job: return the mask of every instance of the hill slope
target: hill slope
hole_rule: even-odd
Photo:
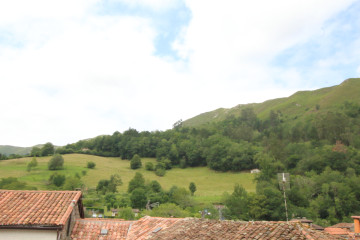
[[[8,156],[12,154],[21,155],[25,155],[30,153],[32,148],[33,147],[19,147],[7,145],[0,145],[0,154],[4,154]]]
[[[325,111],[338,108],[344,101],[350,101],[360,103],[360,78],[352,78],[346,80],[340,84],[332,87],[323,88],[312,91],[299,91],[289,97],[269,100],[262,103],[241,104],[229,109],[221,108],[213,111],[200,114],[183,122],[183,125],[189,127],[196,127],[207,123],[219,121],[226,119],[226,117],[230,115],[239,116],[242,109],[250,107],[253,108],[258,117],[262,119],[268,116],[271,111],[279,111],[291,118],[303,118],[314,113]]]

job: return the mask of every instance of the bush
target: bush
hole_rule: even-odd
[[[162,176],[161,177],[165,175],[166,171],[164,168],[158,168],[155,170],[155,174],[158,176]]]
[[[90,161],[91,162],[87,162],[87,168],[92,169],[94,169],[96,165],[94,162]]]
[[[141,167],[142,166],[141,159],[139,155],[135,154],[132,159],[131,158],[130,165],[131,169],[137,169]]]
[[[51,170],[58,170],[63,169],[64,160],[62,156],[59,154],[55,154],[50,160],[48,164],[48,169]]]
[[[65,175],[61,175],[56,172],[50,176],[49,181],[50,183],[55,185],[55,186],[59,187],[63,185],[65,181]]]
[[[150,214],[152,216],[170,218],[168,217],[182,218],[187,217],[191,215],[191,213],[184,210],[180,207],[173,203],[164,203],[166,204],[161,204],[159,207],[153,208]]]
[[[179,165],[181,169],[182,168],[183,169],[187,167],[186,160],[185,158],[182,158],[180,161]]]
[[[69,177],[67,178],[66,179],[63,187],[65,191],[66,190],[75,190],[76,188],[80,188],[82,184],[81,180],[75,177]]]
[[[27,171],[30,172],[32,168],[35,168],[38,164],[37,159],[36,161],[36,157],[33,157],[31,161],[28,163],[27,167]]]
[[[152,162],[146,162],[145,167],[145,169],[149,171],[153,171],[154,170],[154,166]]]
[[[128,208],[123,208],[119,210],[118,217],[122,219],[129,220],[134,220],[135,218],[135,216],[133,212],[131,207],[126,207]]]

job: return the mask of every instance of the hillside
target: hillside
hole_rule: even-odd
[[[300,119],[305,118],[315,113],[322,112],[338,108],[344,101],[352,101],[360,104],[360,78],[350,78],[338,85],[311,91],[299,91],[289,97],[274,99],[259,103],[241,104],[229,109],[221,108],[213,111],[200,114],[183,122],[183,125],[189,127],[196,127],[207,123],[225,120],[227,116],[233,115],[236,116],[240,116],[241,110],[250,107],[252,108],[261,120],[269,116],[270,111],[280,111],[289,118],[293,118]]]
[[[33,147],[21,147],[6,145],[0,145],[0,154],[4,154],[8,156],[12,154],[21,155],[26,155],[30,153],[32,148]]]
[[[225,191],[232,192],[235,183],[243,184],[248,192],[255,192],[255,184],[253,181],[254,175],[249,173],[224,173],[213,171],[206,167],[187,168],[187,169],[174,168],[168,171],[164,177],[156,176],[154,172],[150,171],[146,171],[144,167],[137,170],[130,169],[130,164],[128,160],[121,160],[120,158],[104,157],[80,154],[69,154],[64,155],[65,169],[56,171],[67,176],[72,176],[76,173],[81,174],[82,171],[87,171],[86,175],[82,177],[82,180],[87,187],[91,188],[95,188],[99,180],[108,178],[112,174],[119,173],[124,184],[118,188],[120,193],[125,193],[127,189],[129,181],[134,177],[136,171],[143,174],[146,180],[157,180],[164,189],[168,190],[174,185],[181,187],[188,188],[189,182],[195,182],[198,189],[196,193],[197,199],[203,202],[220,201],[222,195]],[[47,169],[47,164],[51,157],[38,157],[37,160],[40,165],[30,172],[26,172],[26,167],[31,158],[25,158],[0,161],[0,176],[4,178],[9,177],[16,177],[21,181],[25,181],[28,185],[36,187],[40,190],[47,189],[46,183],[53,172]],[[87,169],[85,164],[89,161],[96,163],[95,169]],[[148,161],[156,163],[156,159],[146,158],[142,158],[143,166]]]

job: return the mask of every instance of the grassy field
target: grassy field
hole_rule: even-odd
[[[88,172],[81,180],[90,188],[94,188],[100,179],[109,179],[110,174],[119,173],[124,184],[118,188],[119,192],[126,192],[128,183],[132,179],[136,172],[141,172],[147,181],[157,180],[166,191],[174,185],[188,189],[189,183],[194,182],[198,188],[195,194],[197,200],[207,203],[220,201],[222,194],[226,191],[230,193],[233,191],[233,187],[235,183],[241,184],[249,192],[255,192],[255,184],[253,181],[253,175],[249,173],[235,173],[229,172],[225,173],[212,171],[206,167],[187,168],[185,169],[175,168],[167,171],[165,177],[158,177],[153,172],[147,171],[143,168],[136,170],[131,170],[129,161],[118,158],[108,158],[88,155],[76,154],[71,154],[67,155],[63,155],[65,164],[64,165],[65,169],[57,172],[69,176],[80,173],[84,170]],[[0,161],[0,178],[9,177],[16,177],[22,181],[26,181],[28,185],[37,187],[39,189],[46,189],[46,182],[53,171],[47,170],[47,164],[50,157],[37,158],[38,163],[38,167],[30,172],[26,172],[26,167],[31,158],[26,158]],[[92,161],[96,163],[96,169],[87,169],[86,165],[88,161]],[[148,159],[141,160],[144,166],[147,161],[156,162],[156,159]]]

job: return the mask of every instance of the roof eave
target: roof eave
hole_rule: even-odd
[[[63,226],[64,225],[0,225],[0,229],[28,229],[45,230],[62,230]]]

